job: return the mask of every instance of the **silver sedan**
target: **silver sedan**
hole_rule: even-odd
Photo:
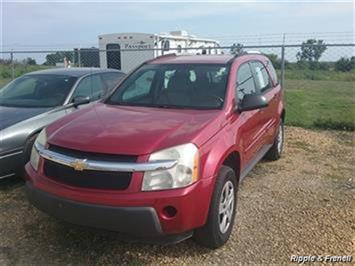
[[[52,69],[33,72],[24,75],[11,82],[6,86],[0,89],[0,179],[22,173],[24,164],[29,160],[31,150],[35,139],[37,135],[44,127],[67,114],[80,108],[91,102],[96,101],[108,94],[125,75],[124,73],[113,69],[81,68],[69,68],[65,69]]]

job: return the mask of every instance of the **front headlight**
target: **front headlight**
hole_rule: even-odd
[[[199,156],[198,149],[193,143],[188,143],[159,151],[154,153],[150,155],[149,160],[150,162],[154,161],[165,160],[176,160],[177,164],[173,167],[167,170],[151,171],[145,172],[143,179],[142,190],[144,191],[169,189],[185,187],[193,183],[198,180],[199,164]]]
[[[47,135],[45,129],[43,129],[40,133],[36,139],[31,151],[30,163],[37,172],[39,163],[40,156],[35,146],[37,144],[44,147],[46,145],[47,141]]]

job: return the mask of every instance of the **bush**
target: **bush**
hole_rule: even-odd
[[[273,65],[275,69],[281,69],[281,59],[279,58],[278,57],[276,54],[265,54],[270,60]]]
[[[352,70],[354,68],[355,62],[355,57],[353,57],[350,59],[343,57],[342,56],[335,64],[335,69],[338,71],[344,72],[348,72]]]

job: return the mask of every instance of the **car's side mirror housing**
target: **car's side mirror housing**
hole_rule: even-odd
[[[72,99],[72,103],[74,107],[78,107],[77,106],[89,103],[91,101],[90,97],[86,96],[76,96]]]
[[[237,111],[241,112],[253,110],[254,110],[267,107],[268,105],[268,103],[265,97],[259,94],[248,94],[244,96],[242,100],[238,105]]]

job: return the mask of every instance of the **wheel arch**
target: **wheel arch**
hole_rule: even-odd
[[[240,159],[240,154],[238,151],[234,150],[235,151],[232,151],[225,157],[223,161],[219,167],[219,169],[222,165],[227,166],[233,169],[235,173],[236,179],[237,177],[237,182],[239,182],[240,176],[240,168],[241,164]]]
[[[281,119],[284,123],[285,121],[286,111],[284,108],[281,113]]]

